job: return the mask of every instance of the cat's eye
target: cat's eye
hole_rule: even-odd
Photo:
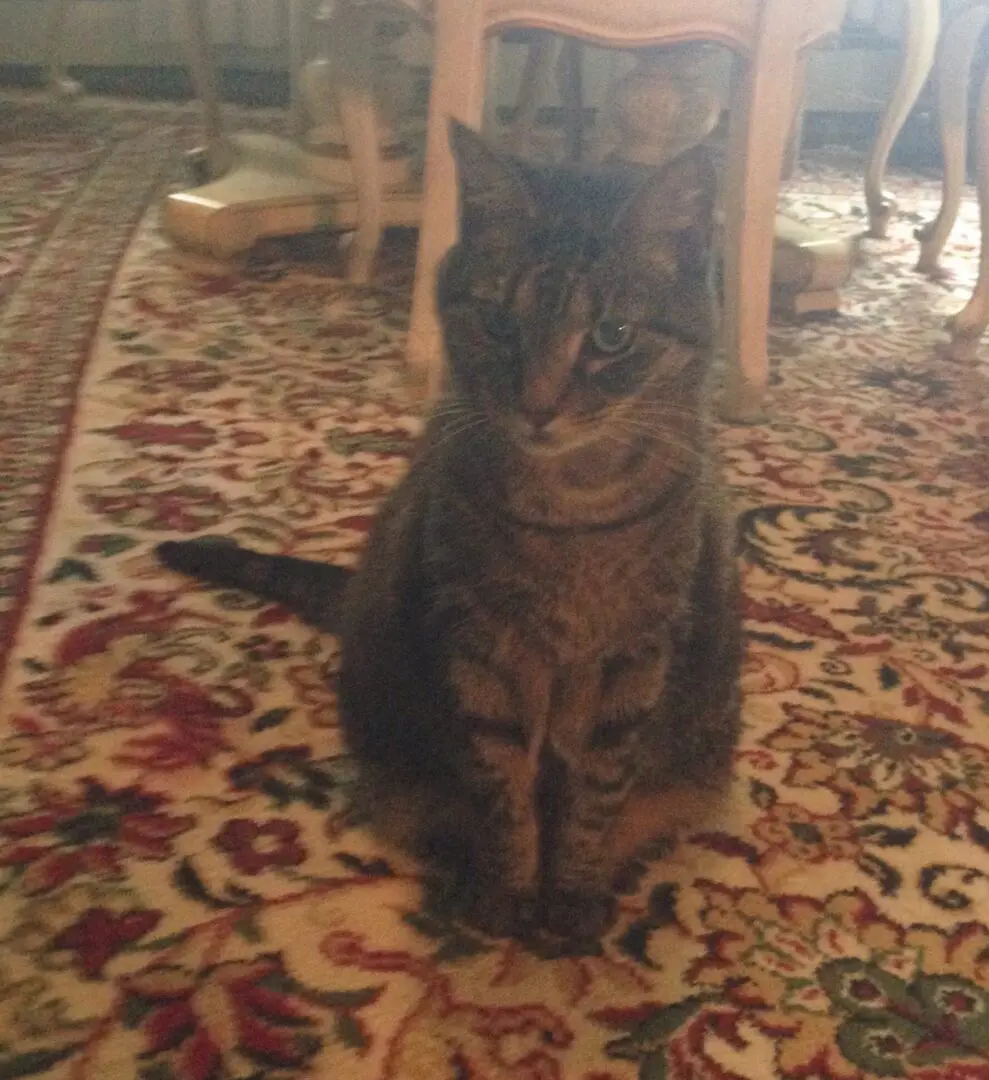
[[[595,349],[606,355],[615,355],[625,351],[630,347],[635,337],[635,328],[633,324],[616,319],[602,318],[594,327],[591,334],[591,341]]]
[[[493,303],[487,303],[481,306],[482,323],[486,331],[493,339],[504,342],[510,342],[517,338],[519,331],[519,325],[516,316],[510,311],[499,304]]]

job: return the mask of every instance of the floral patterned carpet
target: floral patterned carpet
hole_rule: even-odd
[[[319,243],[267,250],[241,276],[195,277],[170,261],[152,196],[181,177],[178,149],[191,137],[188,111],[84,106],[71,118],[0,98],[0,617],[0,1076],[90,1080],[234,1080],[317,1077],[356,1080],[989,1080],[989,366],[939,355],[943,316],[959,308],[974,275],[975,211],[968,205],[939,283],[915,275],[912,227],[933,208],[934,186],[902,175],[891,179],[903,207],[888,241],[870,242],[839,319],[774,328],[773,421],[720,433],[739,503],[749,637],[745,734],[730,815],[630,881],[620,923],[596,957],[543,960],[510,943],[485,939],[421,907],[415,866],[375,841],[347,808],[353,775],[334,725],[334,641],[316,636],[275,606],[195,586],[158,568],[149,552],[157,541],[207,530],[229,532],[267,548],[343,561],[355,557],[379,499],[401,474],[418,421],[403,396],[400,365],[411,253],[407,240],[392,245],[374,289],[346,288]],[[799,215],[858,230],[858,180],[824,161],[785,196]]]

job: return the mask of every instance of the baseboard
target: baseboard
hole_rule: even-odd
[[[185,66],[176,65],[163,67],[135,67],[118,66],[108,67],[72,66],[69,70],[88,93],[162,101],[187,101],[195,95]],[[286,72],[224,68],[219,73],[221,91],[225,100],[253,107],[275,107],[287,105],[289,96],[289,80]],[[0,64],[0,86],[28,89],[42,88],[45,70],[39,65]]]

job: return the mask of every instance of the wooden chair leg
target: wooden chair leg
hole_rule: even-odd
[[[562,41],[558,65],[559,84],[563,108],[566,154],[566,160],[571,163],[580,163],[583,151],[584,96],[583,89],[583,71],[582,67],[583,51],[581,42],[573,38],[567,38]]]
[[[936,68],[939,122],[943,158],[942,201],[937,216],[918,230],[915,235],[921,243],[918,270],[929,274],[937,271],[941,253],[955,223],[962,199],[965,182],[969,115],[968,106],[972,71],[981,33],[989,18],[989,3],[962,11],[946,28],[939,46]]]
[[[82,95],[83,87],[68,74],[65,62],[66,22],[74,0],[50,0],[47,16],[45,57],[47,70],[46,75],[48,88],[57,97],[63,99],[72,99]]]
[[[437,0],[434,72],[430,98],[426,148],[423,204],[406,356],[412,381],[425,388],[428,396],[433,399],[443,390],[445,361],[435,295],[437,269],[442,258],[455,241],[457,233],[457,194],[455,168],[449,142],[449,121],[451,117],[476,127],[483,116],[485,61],[485,44],[479,5],[456,0]]]
[[[375,17],[373,7],[347,10],[331,23],[330,31],[334,36],[334,64],[341,122],[348,149],[358,201],[358,227],[352,237],[348,254],[347,276],[351,282],[364,283],[370,280],[382,237],[384,217],[384,193],[379,128],[373,82],[373,60]]]
[[[868,236],[880,238],[885,237],[889,220],[896,206],[895,200],[882,190],[890,151],[921,91],[932,67],[940,29],[940,0],[903,0],[906,9],[907,25],[902,67],[892,96],[887,106],[866,172],[865,193],[869,222]]]
[[[974,352],[989,323],[989,71],[982,82],[979,100],[977,126],[976,175],[980,213],[980,261],[978,279],[971,298],[962,311],[949,320],[948,327],[952,337],[951,350],[955,356],[968,356]]]
[[[210,31],[206,0],[184,0],[181,10],[185,53],[196,95],[201,107],[206,141],[204,149],[193,151],[190,156],[198,175],[197,180],[202,183],[223,176],[230,168],[231,156],[223,138],[220,99],[214,66],[210,53]]]
[[[289,84],[289,115],[288,119],[289,137],[301,144],[306,134],[307,119],[301,84],[304,66],[307,56],[307,33],[311,27],[311,21],[308,17],[308,0],[289,0],[288,17],[289,60],[288,64]]]
[[[523,68],[514,116],[506,144],[510,152],[523,156],[532,150],[532,140],[540,104],[545,102],[551,70],[558,48],[558,38],[549,32],[534,30],[527,52],[525,64]]]
[[[767,341],[777,196],[785,147],[791,124],[800,68],[798,47],[803,19],[803,6],[788,0],[767,0],[762,17],[774,32],[760,35],[756,54],[746,60],[737,57],[734,65],[727,171],[724,187],[724,340],[727,369],[726,387],[721,406],[722,416],[733,422],[759,421],[768,380]]]
[[[801,55],[797,72],[794,93],[795,106],[781,172],[781,179],[790,180],[799,164],[802,147],[805,112],[805,91],[808,56],[805,51]]]

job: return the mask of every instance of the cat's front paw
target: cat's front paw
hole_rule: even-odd
[[[603,891],[572,889],[554,889],[546,898],[542,921],[544,928],[563,942],[569,942],[582,947],[596,944],[612,926],[617,916],[618,902],[614,895]]]
[[[513,889],[491,885],[484,887],[476,886],[471,889],[460,914],[464,922],[492,937],[526,938],[535,927],[537,914],[537,898],[534,891]]]

